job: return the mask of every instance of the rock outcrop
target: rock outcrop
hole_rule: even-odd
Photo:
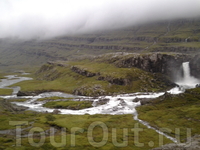
[[[101,76],[99,76],[98,79],[99,80],[107,81],[112,84],[121,85],[128,85],[132,82],[128,79],[126,78],[114,78],[110,76],[105,76],[107,77]]]
[[[60,114],[62,112],[60,110],[56,109],[54,110],[53,110],[52,114]]]
[[[67,66],[66,61],[48,61],[47,64],[54,65],[62,67],[67,67],[68,65]]]
[[[101,76],[101,74],[99,72],[95,73],[90,71],[85,68],[82,68],[78,66],[72,66],[71,69],[72,71],[84,76],[89,77],[99,76],[96,78],[99,80],[107,81],[112,84],[121,85],[129,85],[131,81],[129,79],[125,78],[115,78],[111,76]]]
[[[102,88],[102,86],[100,85],[95,85],[91,86],[81,86],[81,87],[74,90],[73,93],[73,94],[77,95],[86,96],[84,95],[92,96],[96,96],[105,95],[106,93]]]
[[[38,90],[36,91],[19,91],[17,94],[17,96],[37,96],[37,95],[45,92],[49,92],[52,90]]]
[[[191,75],[197,78],[200,78],[200,54],[198,55],[197,55],[191,60],[189,64],[190,66],[190,71]]]
[[[144,70],[149,72],[156,73],[160,73],[169,75],[175,70],[181,66],[182,62],[187,61],[188,61],[192,58],[188,55],[182,54],[169,54],[155,53],[151,53],[151,54],[135,55],[122,58],[123,59],[117,60],[114,64],[118,67],[126,67],[124,68],[136,67]]]
[[[99,73],[95,73],[91,72],[86,69],[81,68],[77,66],[72,66],[71,69],[72,71],[84,76],[88,77],[92,77],[98,75],[99,75]]]

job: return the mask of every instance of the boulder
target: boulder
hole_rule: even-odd
[[[56,109],[54,110],[53,110],[52,114],[60,114],[62,112],[57,109]]]

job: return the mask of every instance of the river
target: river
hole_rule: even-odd
[[[19,106],[24,106],[28,108],[30,110],[40,112],[52,112],[56,109],[52,109],[43,107],[43,104],[47,101],[37,101],[37,99],[42,98],[51,97],[55,96],[67,98],[71,98],[75,101],[81,101],[85,100],[92,101],[93,103],[93,107],[85,109],[80,110],[58,109],[59,110],[61,114],[65,114],[80,115],[88,114],[92,115],[97,114],[109,114],[113,115],[126,114],[133,114],[134,116],[133,118],[148,127],[165,136],[174,142],[178,142],[175,138],[171,137],[160,131],[152,127],[146,122],[139,119],[138,120],[138,115],[136,109],[135,110],[136,107],[141,105],[141,101],[135,101],[139,98],[140,99],[154,99],[161,96],[165,94],[165,92],[158,92],[160,93],[150,92],[146,93],[142,92],[133,93],[116,95],[117,96],[101,96],[94,98],[93,97],[77,96],[69,94],[58,92],[49,92],[40,94],[36,96],[18,96],[16,95],[17,93],[20,89],[20,87],[12,87],[13,91],[13,95],[4,96],[0,96],[0,97],[5,99],[14,98],[27,98],[28,100],[24,102],[12,102],[15,104]],[[194,88],[197,83],[198,85],[199,81],[199,80],[192,77],[190,75],[188,62],[184,63],[183,64],[183,70],[184,74],[181,80],[177,81],[177,84],[179,84],[179,87],[175,87],[168,91],[167,92],[167,93],[174,94],[178,94],[182,93],[186,90],[184,89]],[[6,76],[7,79],[3,79],[0,83],[0,88],[9,88],[8,86],[12,85],[12,84],[27,80],[31,80],[31,78],[16,76],[18,75],[9,75],[11,76]],[[102,105],[97,104],[101,101],[106,101],[106,103]]]

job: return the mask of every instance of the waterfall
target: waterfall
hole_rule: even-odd
[[[193,88],[198,84],[200,83],[199,79],[196,78],[192,76],[191,77],[190,70],[189,62],[184,62],[182,63],[183,77],[179,77],[178,81],[176,83],[181,87],[185,89]]]
[[[182,64],[183,70],[183,80],[187,82],[190,82],[191,76],[190,75],[190,71],[189,62],[185,62]]]

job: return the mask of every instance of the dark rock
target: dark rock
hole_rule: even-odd
[[[17,112],[26,111],[24,110],[28,109],[28,107],[20,106],[19,106],[15,104],[10,103],[7,99],[3,99],[5,100],[2,100],[2,104],[4,108],[10,111],[15,114],[19,113]]]
[[[141,105],[145,105],[148,104],[153,100],[155,99],[147,98],[136,98],[132,101],[136,102],[140,101]]]
[[[197,78],[200,78],[200,54],[198,55],[197,55],[193,58],[191,60],[189,64],[190,66],[190,71],[191,75]]]
[[[165,92],[164,95],[160,96],[160,99],[161,101],[167,99],[171,99],[175,96],[174,95],[167,92]]]
[[[69,65],[65,63],[67,62],[61,61],[48,61],[47,64],[54,65],[62,67],[65,67]]]
[[[52,114],[60,114],[62,112],[57,109],[56,109],[54,110],[53,110]]]
[[[100,74],[98,73],[93,73],[85,69],[80,68],[77,66],[72,66],[71,69],[72,71],[87,77],[92,77],[95,76]]]
[[[105,99],[101,99],[99,100],[94,102],[93,104],[95,107],[101,105],[103,105],[109,102],[110,99],[103,98]]]
[[[197,83],[196,88],[200,87],[200,84],[198,84]]]
[[[99,79],[98,80],[108,81],[109,83],[119,85],[129,85],[131,81],[129,79],[123,78],[114,78],[110,76],[105,76],[107,77],[101,76],[97,78]]]
[[[21,106],[20,106],[12,104],[11,106],[13,110],[18,112],[27,110],[28,108],[29,107]]]
[[[17,94],[17,96],[31,96],[29,95],[30,93],[19,91]]]
[[[127,105],[125,101],[123,100],[125,99],[119,99],[120,101],[120,105],[122,106],[126,106]]]
[[[19,91],[17,94],[17,96],[36,96],[42,93],[47,92],[51,92],[48,90],[39,90],[37,91],[28,91],[30,92]]]
[[[98,96],[105,95],[106,92],[103,90],[101,85],[94,85],[92,86],[82,86],[79,88],[78,88],[73,91],[73,94],[77,95],[86,96]]]

